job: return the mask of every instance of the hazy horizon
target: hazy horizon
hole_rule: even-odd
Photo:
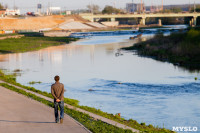
[[[61,7],[63,11],[64,10],[72,10],[81,9],[85,9],[87,8],[86,6],[90,4],[94,4],[99,5],[102,10],[105,5],[109,5],[114,6],[118,8],[125,8],[126,4],[132,2],[132,0],[109,0],[105,1],[91,0],[72,0],[74,1],[68,0],[56,0],[58,1],[50,0],[30,0],[32,1],[24,0],[1,0],[0,4],[7,5],[9,9],[13,9],[14,5],[20,9],[22,13],[30,11],[36,11],[36,8],[38,3],[42,4],[43,9],[41,10],[45,11],[46,8],[50,6],[55,7]],[[173,5],[184,4],[188,4],[200,3],[200,1],[194,0],[164,0],[164,5]],[[160,5],[162,4],[162,0],[143,0],[146,6],[155,5]],[[141,0],[133,0],[134,3],[140,3]]]

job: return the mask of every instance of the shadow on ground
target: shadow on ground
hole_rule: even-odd
[[[0,120],[0,122],[10,122],[23,123],[56,123],[54,122],[45,122],[31,121],[16,121],[4,120]]]

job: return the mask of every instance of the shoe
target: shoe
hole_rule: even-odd
[[[60,119],[60,124],[64,123],[63,122],[63,119]]]
[[[55,123],[59,123],[59,120],[55,120]]]

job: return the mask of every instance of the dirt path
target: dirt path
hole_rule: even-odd
[[[0,37],[0,40],[3,40],[9,38],[20,38],[24,36],[25,35],[18,35],[12,36],[13,35],[9,36]]]
[[[88,133],[89,131],[84,127],[80,124],[67,115],[65,113],[64,123],[62,124],[58,124],[54,122],[54,112],[53,108],[48,107],[43,104],[19,94],[16,93],[0,86],[0,116],[0,133],[60,133]]]

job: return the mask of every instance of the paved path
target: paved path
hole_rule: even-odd
[[[65,113],[64,123],[62,124],[58,124],[54,122],[54,112],[53,108],[48,107],[43,104],[19,94],[15,92],[9,90],[0,86],[0,133],[88,133],[89,131],[84,127],[80,124],[67,115]]]
[[[139,133],[140,131],[135,129],[131,127],[129,127],[120,123],[117,122],[106,118],[95,114],[84,110],[70,105],[65,103],[64,105],[71,109],[72,109],[85,113],[98,120],[100,120],[106,123],[119,127],[125,129],[129,129],[133,131],[131,132],[134,132]],[[21,89],[25,91],[36,95],[49,101],[53,102],[53,99],[49,98],[37,93],[33,92],[17,86],[7,83],[8,84],[15,87],[19,89]],[[0,80],[0,83],[2,83],[4,82]]]

